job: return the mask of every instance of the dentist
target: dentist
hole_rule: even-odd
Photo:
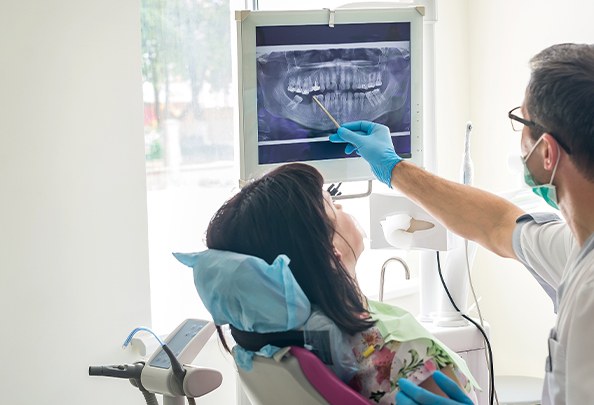
[[[346,153],[355,151],[368,161],[376,177],[385,184],[402,192],[425,209],[452,231],[483,246],[501,256],[518,260],[525,265],[553,300],[558,317],[548,339],[549,354],[546,363],[546,374],[542,404],[594,404],[594,300],[594,44],[558,44],[543,50],[530,61],[532,70],[523,105],[510,111],[508,115],[515,130],[520,130],[525,182],[549,204],[560,211],[565,221],[553,214],[527,214],[513,204],[488,192],[440,178],[402,159],[395,153],[387,126],[361,121],[344,124],[330,139],[334,142],[347,142]],[[402,384],[397,399],[398,405],[417,404],[462,404],[446,378],[436,379],[450,398],[437,397],[412,384]]]

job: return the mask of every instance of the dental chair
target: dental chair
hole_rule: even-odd
[[[319,405],[370,405],[369,401],[345,384],[312,353],[304,348],[292,346],[289,352],[279,360],[254,355],[252,370],[246,371],[238,367],[238,373],[242,386],[252,405],[271,405],[275,404],[290,405],[302,405],[306,404]]]
[[[243,354],[234,358],[238,366],[239,380],[253,405],[328,405],[369,405],[369,401],[349,387],[314,354],[301,346],[305,344],[303,331],[299,331],[311,316],[311,304],[292,274],[288,265],[290,261],[286,255],[280,255],[270,264],[260,258],[233,252],[210,249],[197,253],[173,253],[181,263],[193,268],[195,285],[201,299],[213,318],[215,325],[229,325],[234,340],[243,350]],[[275,348],[271,358],[253,354],[267,345]]]

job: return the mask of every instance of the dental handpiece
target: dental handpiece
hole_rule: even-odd
[[[471,185],[473,183],[474,169],[472,160],[470,154],[470,143],[472,127],[472,123],[469,121],[466,125],[465,141],[465,145],[461,170],[462,178],[462,183],[467,185]]]
[[[312,98],[322,110],[330,119],[338,129],[339,127],[340,129],[340,125],[337,121],[329,112],[324,106],[316,97],[317,96],[312,96]]]

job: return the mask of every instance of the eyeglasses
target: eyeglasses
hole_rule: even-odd
[[[528,120],[524,118],[522,113],[521,106],[519,106],[509,111],[508,116],[511,121],[512,129],[517,132],[521,132],[524,126],[533,127],[538,126],[534,121]]]
[[[543,133],[548,132],[565,151],[570,155],[570,149],[563,142],[559,140],[558,136],[548,131],[541,125],[531,120],[524,119],[522,112],[521,107],[516,107],[508,112],[508,116],[510,119],[513,130],[517,132],[522,131],[523,127],[527,126],[531,128],[537,127],[541,129]]]

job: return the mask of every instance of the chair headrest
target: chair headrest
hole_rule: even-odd
[[[260,258],[228,251],[209,249],[199,253],[173,253],[177,260],[193,269],[195,285],[201,299],[217,325],[230,324],[242,331],[264,333],[285,331],[300,328],[307,320],[311,312],[310,303],[289,268],[289,257],[280,255],[270,264]]]

